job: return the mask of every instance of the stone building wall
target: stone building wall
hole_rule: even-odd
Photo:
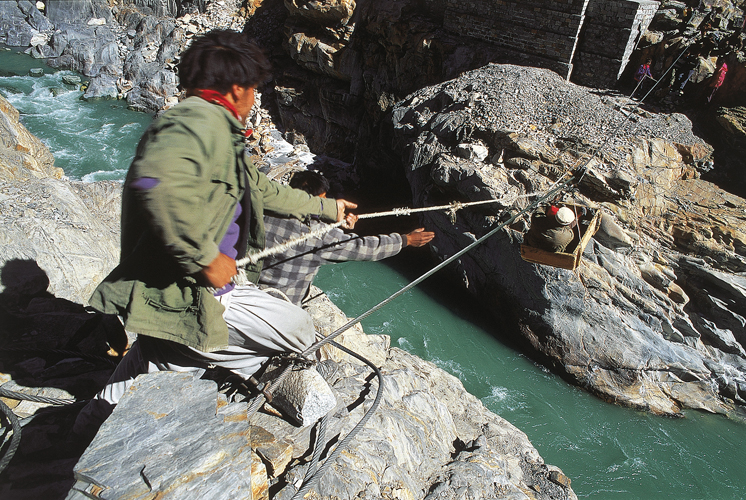
[[[513,50],[549,59],[556,63],[552,69],[568,79],[572,71],[572,59],[589,0],[448,0],[443,27],[453,32],[489,41]]]
[[[650,0],[591,0],[586,13],[586,20],[582,29],[573,63],[572,80],[583,85],[598,87],[614,87],[628,63],[631,55],[639,40],[652,20],[659,6],[658,2]]]
[[[450,31],[492,42],[503,47],[551,61],[547,66],[565,78],[590,86],[613,86],[626,65],[641,33],[645,31],[658,7],[658,2],[651,0],[445,0],[444,27]]]

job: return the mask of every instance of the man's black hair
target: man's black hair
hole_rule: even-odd
[[[234,84],[244,87],[256,87],[270,78],[270,64],[261,49],[242,34],[236,31],[216,29],[194,40],[190,46],[184,51],[178,64],[178,72],[181,88],[189,90],[196,89],[210,89],[226,94]]]
[[[329,191],[330,187],[329,181],[319,173],[312,171],[299,171],[294,174],[290,180],[289,185],[294,188],[302,190],[313,196],[318,196]]]

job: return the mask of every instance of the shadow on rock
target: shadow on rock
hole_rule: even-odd
[[[3,289],[0,295],[0,382],[2,389],[32,396],[82,401],[68,406],[55,406],[44,403],[8,398],[2,399],[20,419],[22,427],[20,445],[0,477],[0,498],[65,498],[73,482],[73,469],[85,447],[68,440],[68,434],[84,400],[93,396],[106,382],[127,346],[127,337],[118,318],[94,312],[80,304],[56,297],[48,292],[49,278],[34,260],[13,259],[7,262],[0,272]],[[0,451],[3,458],[8,451],[6,445]]]

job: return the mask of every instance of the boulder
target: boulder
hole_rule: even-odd
[[[108,99],[116,99],[119,94],[117,83],[117,76],[105,74],[101,74],[91,79],[82,97],[87,100]]]
[[[272,406],[280,410],[286,415],[300,425],[305,427],[312,424],[330,412],[337,404],[336,398],[319,372],[314,369],[291,369],[273,392]],[[259,382],[268,383],[281,375],[285,368],[281,365],[268,367]]]
[[[266,498],[266,489],[255,490],[257,481],[253,481],[254,461],[259,459],[251,450],[251,428],[247,420],[245,403],[227,404],[225,397],[219,398],[214,382],[196,379],[190,374],[171,372],[159,372],[139,377],[117,406],[80,459],[74,469],[76,481],[67,497],[71,500],[83,500],[91,497],[146,499],[155,495],[163,499],[202,499],[208,497],[233,498]],[[264,490],[264,495],[255,495]]]
[[[512,317],[514,326],[536,358],[573,379],[581,386],[608,400],[660,414],[679,415],[685,406],[744,417],[746,408],[722,372],[741,384],[746,380],[744,301],[740,276],[746,269],[746,201],[690,174],[693,162],[713,149],[692,133],[690,121],[681,115],[639,114],[633,130],[613,125],[627,120],[626,98],[599,97],[546,71],[506,65],[490,65],[445,83],[420,90],[399,102],[391,112],[392,137],[385,137],[410,184],[417,206],[440,205],[444,198],[470,202],[491,197],[504,203],[496,214],[463,209],[454,220],[436,212],[425,212],[422,224],[437,231],[433,249],[441,260],[472,242],[465,235],[482,235],[508,212],[515,213],[568,172],[584,166],[577,192],[564,198],[604,211],[598,236],[586,247],[580,267],[574,272],[521,261],[519,249],[527,223],[519,223],[503,230],[461,258],[456,273],[470,292],[503,321]],[[489,148],[486,158],[510,156],[503,162],[486,163],[464,153],[464,136]]]

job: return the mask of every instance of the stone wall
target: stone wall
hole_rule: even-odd
[[[516,51],[552,60],[550,68],[565,78],[584,85],[604,87],[614,85],[624,69],[639,38],[649,24],[658,8],[658,2],[650,0],[535,0],[520,1],[499,0],[447,0],[443,26],[452,32],[485,40]]]
[[[627,66],[629,59],[639,40],[652,20],[658,8],[658,2],[647,0],[594,0],[589,3],[586,13],[586,20],[582,29],[573,63],[574,69],[572,76],[573,81],[589,86],[600,87],[613,87]]]
[[[444,22],[444,27],[453,32],[489,41],[514,50],[547,58],[556,62],[556,67],[552,68],[565,78],[569,78],[572,71],[572,62],[580,30],[584,22],[586,9],[590,0],[535,0],[517,1],[495,0],[448,0]]]

